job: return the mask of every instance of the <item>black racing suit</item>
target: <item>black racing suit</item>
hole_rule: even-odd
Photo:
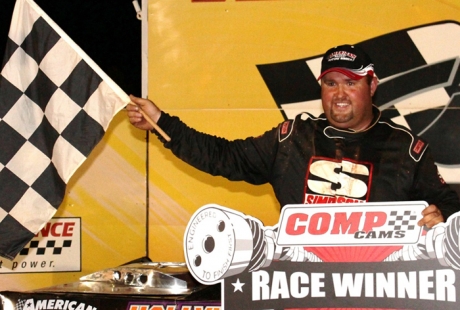
[[[317,118],[305,113],[299,115],[293,120],[288,120],[258,137],[251,137],[232,141],[199,132],[187,126],[176,117],[163,113],[158,122],[159,126],[173,138],[165,144],[176,156],[195,167],[213,175],[220,175],[231,180],[243,180],[252,184],[270,183],[281,206],[289,204],[312,203],[405,201],[422,200],[435,205],[440,209],[445,219],[452,214],[460,210],[458,195],[440,177],[427,143],[413,134],[408,129],[380,116],[379,110],[374,106],[374,119],[372,124],[367,130],[360,132],[337,129],[329,125],[324,114]]]

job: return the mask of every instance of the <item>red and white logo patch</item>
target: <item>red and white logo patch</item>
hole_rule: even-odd
[[[416,243],[421,235],[422,228],[416,224],[422,217],[421,212],[427,206],[426,202],[404,202],[399,203],[371,203],[355,205],[346,204],[302,205],[287,205],[282,210],[279,225],[279,232],[277,240],[277,245],[290,246],[337,246],[411,244]]]

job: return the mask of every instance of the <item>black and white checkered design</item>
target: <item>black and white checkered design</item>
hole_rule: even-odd
[[[376,37],[356,44],[364,49],[369,54],[375,65],[375,69],[380,81],[374,101],[384,115],[393,119],[396,123],[406,126],[429,142],[436,161],[447,166],[452,172],[452,178],[456,178],[453,183],[460,183],[460,170],[454,166],[460,164],[460,135],[446,134],[446,132],[460,132],[460,126],[460,52],[460,24],[449,21],[402,30]],[[297,114],[307,111],[316,114],[322,112],[320,96],[320,85],[317,79],[320,73],[322,55],[278,63],[257,65],[258,69],[278,106],[286,119],[292,119]]]
[[[411,211],[391,211],[389,217],[388,222],[388,226],[393,226],[393,230],[397,231],[401,230],[405,231],[409,231],[414,230],[417,226],[417,215],[415,214]]]
[[[43,242],[36,240],[32,240],[28,245],[21,250],[18,256],[26,256],[33,253],[37,255],[60,255],[64,248],[70,248],[72,244],[72,240],[62,240],[58,241],[54,240],[47,240]]]
[[[29,301],[30,304],[30,301],[25,299],[18,299],[17,303],[16,304],[15,310],[23,310],[26,305]]]
[[[0,256],[12,259],[52,217],[63,200],[65,188],[69,179],[101,139],[114,115],[129,102],[129,97],[94,64],[32,0],[17,0],[12,20],[5,57],[0,76],[0,143],[2,147],[0,154],[0,233]]]

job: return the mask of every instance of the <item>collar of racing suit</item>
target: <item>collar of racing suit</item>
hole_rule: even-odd
[[[365,135],[369,130],[375,126],[375,125],[379,120],[381,116],[381,113],[379,109],[374,105],[373,106],[373,113],[374,117],[371,123],[365,130],[359,131],[354,131],[350,129],[339,129],[334,127],[328,124],[325,128],[324,126],[323,132],[326,136],[330,138],[353,139],[358,139]],[[321,117],[325,115],[320,116]]]

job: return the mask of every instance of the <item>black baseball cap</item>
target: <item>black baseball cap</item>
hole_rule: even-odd
[[[321,64],[321,73],[317,80],[319,80],[326,74],[333,71],[342,73],[355,80],[361,79],[367,75],[374,76],[374,66],[369,56],[359,47],[351,45],[342,45],[329,49],[324,55]]]

